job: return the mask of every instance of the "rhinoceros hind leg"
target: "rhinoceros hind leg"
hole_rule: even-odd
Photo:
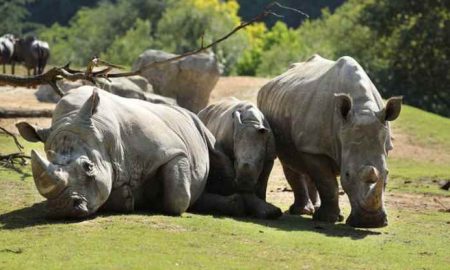
[[[307,182],[308,178],[304,174],[298,173],[291,169],[285,165],[282,165],[285,176],[293,191],[295,200],[293,204],[289,207],[289,213],[293,215],[312,215],[315,209],[313,204],[310,199],[309,195]]]
[[[180,215],[187,210],[190,204],[191,197],[190,190],[191,174],[189,160],[185,157],[176,157],[163,166],[161,169],[163,179],[163,210],[166,214],[173,215]]]
[[[239,194],[234,194],[227,196],[204,192],[196,202],[190,209],[191,211],[204,214],[215,214],[231,216],[240,217],[245,216],[245,205],[242,196]]]

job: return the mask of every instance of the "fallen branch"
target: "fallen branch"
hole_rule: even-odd
[[[277,17],[282,17],[274,12],[271,8],[276,7],[296,12],[304,16],[309,17],[304,12],[288,7],[282,5],[277,2],[273,2],[265,7],[264,11],[259,14],[247,22],[243,22],[226,34],[208,45],[204,46],[202,37],[201,47],[195,50],[187,52],[171,58],[160,61],[156,61],[144,66],[137,70],[128,72],[108,74],[114,68],[120,68],[120,66],[114,65],[95,57],[89,62],[85,71],[71,69],[68,64],[62,67],[55,67],[46,72],[46,73],[34,76],[24,77],[0,74],[0,84],[6,84],[14,86],[31,87],[43,84],[49,84],[59,96],[63,96],[64,92],[57,86],[57,81],[64,79],[71,81],[82,80],[86,80],[92,82],[95,86],[95,78],[113,78],[133,76],[142,74],[142,72],[156,66],[172,62],[203,52],[227,39],[240,30],[271,15]],[[105,66],[107,67],[99,71],[94,71],[94,68],[99,66]]]
[[[2,127],[0,127],[0,130],[5,134],[13,138],[14,141],[17,148],[18,148],[19,152],[12,153],[8,154],[4,154],[0,153],[0,166],[11,169],[15,170],[16,172],[23,173],[22,171],[17,165],[21,166],[25,166],[27,163],[27,159],[30,159],[30,157],[24,154],[23,151],[24,147],[20,143],[15,135],[10,132]]]
[[[0,106],[0,118],[17,118],[21,117],[25,118],[34,117],[52,117],[53,110],[49,109],[43,109],[25,110],[9,109],[1,108]]]

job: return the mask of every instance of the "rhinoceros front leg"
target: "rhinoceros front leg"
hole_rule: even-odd
[[[107,201],[102,207],[103,210],[109,211],[120,212],[124,212],[126,213],[134,211],[134,198],[131,189],[128,185],[124,185],[119,187],[112,190],[110,195]]]
[[[188,209],[191,201],[190,185],[191,181],[191,170],[189,161],[184,155],[173,159],[166,164],[162,166],[161,170],[162,174],[163,190],[163,210],[166,214],[173,215],[180,215]]]
[[[264,166],[261,172],[256,188],[256,196],[265,201],[266,199],[266,195],[268,180],[274,164],[274,160],[267,160],[269,161],[265,161]]]
[[[282,213],[281,209],[271,204],[266,202],[258,197],[254,194],[242,194],[244,201],[247,214],[253,217],[263,219],[275,219],[281,216],[283,214]]]
[[[309,193],[307,181],[310,180],[305,178],[308,177],[301,173],[298,173],[290,168],[286,165],[282,163],[283,170],[286,178],[294,193],[294,202],[289,209],[289,213],[295,215],[312,215],[315,209],[314,205],[310,198]]]
[[[340,213],[339,202],[338,185],[335,173],[333,172],[331,162],[325,157],[313,155],[305,155],[303,160],[307,169],[308,174],[315,184],[319,193],[321,204],[317,211],[313,214],[313,219],[326,222],[331,222],[342,221],[343,217]]]
[[[231,216],[240,217],[245,216],[246,211],[244,201],[240,194],[234,194],[227,196],[211,193],[205,191],[190,209],[193,212],[204,214],[215,214]]]

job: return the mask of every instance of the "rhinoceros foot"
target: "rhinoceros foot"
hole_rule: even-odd
[[[255,218],[262,219],[274,219],[279,218],[282,214],[282,213],[281,209],[261,199],[254,194],[243,194],[243,197],[248,215],[249,215]]]
[[[344,217],[340,214],[340,210],[339,209],[335,209],[323,207],[321,207],[316,211],[314,212],[313,217],[314,220],[319,221],[331,223],[334,223],[339,221],[343,221]]]
[[[289,210],[289,214],[294,215],[313,215],[315,211],[315,208],[311,201],[310,201],[305,205],[301,205],[295,204],[295,203],[290,206]]]

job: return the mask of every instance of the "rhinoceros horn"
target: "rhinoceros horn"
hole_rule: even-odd
[[[372,184],[369,190],[365,195],[363,204],[366,206],[366,210],[373,209],[375,210],[380,208],[382,204],[382,194],[383,190],[384,182],[377,169],[371,166],[367,166],[363,171],[365,175],[363,179],[367,182]]]
[[[56,175],[55,172],[58,168],[47,160],[41,157],[36,151],[32,150],[31,153],[31,158],[33,178],[34,178],[36,187],[41,195],[49,199],[56,198],[64,189],[67,185],[67,181]]]

